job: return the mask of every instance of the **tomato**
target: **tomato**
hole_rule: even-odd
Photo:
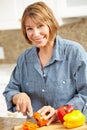
[[[57,110],[58,119],[61,121],[62,124],[64,121],[63,117],[67,114],[73,111],[74,109],[74,107],[70,105],[65,105],[67,106],[62,106],[59,108]]]

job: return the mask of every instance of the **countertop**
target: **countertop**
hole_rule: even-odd
[[[14,130],[15,126],[21,126],[26,119],[27,118],[15,118],[11,117],[13,118],[9,117],[11,118],[5,117],[0,117],[0,130]],[[83,126],[72,129],[68,129],[64,127],[61,123],[57,122],[58,123],[50,124],[52,125],[42,127],[37,129],[38,130],[49,130],[47,129],[52,130],[86,130],[87,128],[87,124],[83,125]],[[30,120],[29,118],[29,121],[33,122],[33,119]],[[18,130],[20,129],[15,129]],[[21,128],[20,130],[22,130]]]

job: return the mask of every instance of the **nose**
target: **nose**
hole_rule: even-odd
[[[39,34],[39,29],[35,28],[33,31],[33,35],[36,36],[40,35]]]

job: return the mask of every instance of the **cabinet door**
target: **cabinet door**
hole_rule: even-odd
[[[11,29],[20,28],[20,22],[18,16],[18,14],[17,3],[18,5],[17,0],[0,0],[0,30],[7,29]]]
[[[87,0],[60,0],[62,1],[58,0],[57,0],[56,7],[57,5],[56,9],[57,7],[57,13],[58,11],[57,16],[58,17],[64,18],[79,17],[87,17]]]

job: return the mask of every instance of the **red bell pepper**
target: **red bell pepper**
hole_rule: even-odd
[[[67,114],[73,111],[74,109],[74,107],[70,105],[64,105],[66,106],[62,106],[57,109],[57,112],[58,118],[61,122],[62,124],[64,121],[63,117]]]
[[[48,120],[46,120],[43,118],[47,115],[43,115],[43,116],[39,114],[41,113],[35,112],[34,112],[34,118],[37,122],[37,125],[40,127],[45,126],[48,122]]]

